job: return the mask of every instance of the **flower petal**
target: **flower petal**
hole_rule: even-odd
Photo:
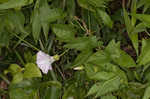
[[[43,73],[47,74],[48,72],[48,70],[52,70],[52,68],[51,64],[55,61],[53,57],[48,55],[48,54],[43,53],[45,52],[39,51],[37,54],[37,58],[36,62],[38,66],[42,71]]]

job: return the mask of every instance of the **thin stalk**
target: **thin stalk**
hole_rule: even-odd
[[[17,35],[16,34],[12,33],[15,37],[16,35],[16,37],[24,42],[32,48],[38,51],[39,51],[41,50],[37,48],[33,45],[21,38]]]
[[[5,76],[0,73],[0,78],[1,78],[8,84],[10,84],[10,82]]]

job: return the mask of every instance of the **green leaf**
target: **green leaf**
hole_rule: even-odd
[[[105,49],[106,52],[109,53],[110,57],[111,57],[111,61],[112,60],[119,65],[125,67],[129,68],[130,67],[135,67],[136,66],[135,62],[132,57],[125,52],[120,49],[120,43],[116,43],[114,42],[116,41],[112,40]]]
[[[27,64],[28,63],[35,62],[33,61],[33,57],[31,51],[28,51],[24,53],[24,58]]]
[[[7,0],[0,0],[0,3],[3,3],[9,1]]]
[[[100,65],[108,63],[111,61],[109,56],[108,55],[108,54],[103,51],[99,50],[101,51],[98,51],[92,55],[91,55],[87,61],[87,63],[93,64],[96,65]]]
[[[149,19],[150,15],[146,14],[133,14],[134,17],[145,23],[146,26],[150,27],[150,17]]]
[[[124,84],[127,84],[128,82],[127,76],[123,70],[122,70],[116,65],[109,63],[108,63],[103,66],[103,70],[108,72],[112,72],[119,76],[121,80]]]
[[[97,83],[93,85],[90,89],[87,94],[87,96],[92,95],[98,92],[99,88],[98,90],[99,86],[101,86],[102,83]]]
[[[18,83],[22,81],[23,79],[23,74],[20,72],[19,72],[15,74],[14,73],[12,83]]]
[[[36,98],[37,94],[37,89],[38,87],[37,86],[39,82],[40,81],[33,79],[35,80],[27,79],[29,80],[24,80],[19,83],[16,84],[12,83],[9,85],[9,95],[10,99],[37,99],[37,96]]]
[[[62,84],[60,82],[56,81],[49,81],[41,83],[41,85],[39,86],[44,87],[49,87],[47,86],[51,87],[52,86],[60,88],[62,87]]]
[[[89,2],[86,0],[77,0],[79,5],[82,7],[91,11],[94,11],[93,5],[92,7]]]
[[[43,30],[45,38],[46,38],[46,41],[48,39],[49,27],[50,29],[49,25],[50,26],[48,22],[43,22],[42,25]]]
[[[138,37],[138,33],[133,33],[129,34],[129,36],[136,51],[136,52],[138,56],[138,50],[139,42]]]
[[[12,73],[13,75],[19,72],[21,72],[22,69],[19,65],[15,64],[11,64],[8,69],[8,71]]]
[[[142,99],[149,99],[150,97],[150,93],[149,95],[150,91],[150,87],[147,87],[145,91],[144,95]]]
[[[9,44],[10,38],[10,34],[8,32],[4,31],[0,31],[0,46],[5,47],[3,46],[8,46]]]
[[[23,89],[19,88],[18,89],[14,89],[10,91],[9,92],[10,99],[29,99],[28,95],[25,93],[24,93]]]
[[[25,29],[24,28],[25,21],[25,17],[23,13],[20,11],[9,11],[7,15],[7,19],[10,23],[11,24],[15,26],[15,28],[19,30],[20,32],[25,33],[26,33]]]
[[[98,91],[96,95],[96,97],[98,97],[106,94],[114,91],[118,90],[121,83],[120,82],[120,78],[117,76],[104,82],[100,85],[99,86],[98,88],[97,86]]]
[[[133,31],[133,35],[135,33],[139,33],[145,31],[146,29],[146,27],[144,23],[140,23],[137,25],[136,26]]]
[[[121,50],[120,51],[120,57],[116,58],[113,59],[114,62],[123,67],[127,67],[128,68],[137,66],[136,65],[136,64],[132,57],[125,52]]]
[[[74,66],[72,67],[77,66],[77,67],[85,63],[90,56],[91,56],[93,52],[88,50],[86,51],[84,51],[79,54],[76,58],[72,65]]]
[[[142,47],[140,56],[138,58],[137,62],[139,66],[141,65],[145,65],[149,63],[150,61],[150,57],[149,59],[150,53],[150,49],[149,51],[150,47],[149,45],[150,43],[150,39],[147,40],[143,39],[142,42]]]
[[[87,0],[89,1],[85,0],[78,0],[78,4],[82,7],[91,11],[94,11],[96,7],[97,8],[105,8],[106,6],[105,7],[106,3],[110,0]]]
[[[128,34],[130,34],[133,30],[134,28],[132,24],[131,25],[131,21],[126,10],[124,9],[123,8],[124,16],[125,23],[127,30]]]
[[[115,75],[117,75],[112,72],[108,72],[102,71],[97,73],[96,73],[92,76],[89,78],[96,80],[108,80],[114,77]]]
[[[40,17],[41,24],[44,32],[45,38],[48,39],[49,25],[50,22],[53,22],[59,19],[65,18],[64,17],[65,15],[61,9],[56,8],[50,9],[49,5],[48,4],[47,0],[43,0],[41,3],[41,5],[39,9]]]
[[[35,41],[37,43],[38,40],[40,35],[41,29],[41,25],[40,16],[38,10],[35,10],[33,14],[33,18],[32,21],[33,19],[32,26],[32,34]]]
[[[92,36],[88,37],[79,37],[75,39],[73,39],[64,46],[71,49],[81,50],[79,51],[83,50],[81,51],[85,50],[83,51],[87,50],[91,50],[96,47],[99,46],[99,42],[98,44],[97,39],[95,36]]]
[[[120,85],[120,78],[116,76],[106,81],[102,81],[104,82],[94,84],[90,89],[87,95],[87,96],[95,94],[97,95],[95,96],[96,98],[104,95],[111,92],[118,90]]]
[[[42,77],[41,73],[39,69],[36,65],[32,63],[29,63],[25,65],[25,67],[24,76],[23,74],[24,78],[29,78],[38,77]]]
[[[111,40],[105,49],[106,53],[110,54],[109,55],[112,59],[115,58],[119,58],[120,56],[120,42],[117,42],[116,44],[115,40],[112,40],[112,42]]]
[[[102,96],[101,99],[117,99],[117,97],[116,97],[111,94],[110,95]]]
[[[0,10],[3,10],[12,8],[16,8],[25,6],[30,4],[33,3],[33,0],[8,0],[10,1],[0,4]]]
[[[111,28],[113,27],[113,22],[110,17],[106,12],[99,9],[97,9],[97,14],[102,20],[104,24]]]
[[[69,42],[75,39],[75,36],[76,30],[74,29],[75,28],[70,25],[60,24],[56,24],[52,26],[52,29],[54,33],[55,33],[59,40],[66,42]]]
[[[49,4],[46,4],[41,7],[40,8],[40,14],[41,22],[53,22],[59,19],[61,19],[65,17],[65,15],[61,9],[56,8],[50,9],[48,5]]]
[[[135,31],[137,27],[134,27],[135,22],[134,22],[133,23],[133,25],[130,19],[126,10],[124,9],[123,8],[124,13],[124,17],[125,23],[127,30],[129,36],[136,51],[136,52],[138,56],[138,33],[137,32],[133,32]],[[133,20],[132,21],[134,20],[135,21],[135,17],[134,19],[133,17],[135,16],[132,16],[132,18]]]

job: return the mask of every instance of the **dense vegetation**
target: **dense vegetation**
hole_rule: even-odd
[[[150,40],[149,36],[150,20],[150,0],[0,0],[0,95],[0,99],[150,99]]]

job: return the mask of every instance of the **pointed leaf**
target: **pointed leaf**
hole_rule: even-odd
[[[113,27],[113,22],[110,17],[106,12],[99,9],[97,9],[97,14],[102,20],[104,24],[111,28]]]
[[[67,42],[72,41],[75,37],[76,30],[70,25],[60,24],[56,24],[52,26],[52,29],[54,33],[55,33],[59,40],[61,40],[65,42]]]
[[[118,90],[121,83],[120,82],[120,78],[119,77],[115,77],[111,79],[104,82],[97,88],[98,90],[97,95],[96,93],[96,97],[99,97],[108,93]]]
[[[39,69],[36,65],[32,63],[29,63],[25,65],[25,67],[24,76],[23,74],[24,78],[29,78],[38,77],[42,77],[42,75]]]
[[[20,7],[31,4],[33,1],[34,0],[8,0],[10,1],[0,4],[0,10],[4,10],[7,9]]]
[[[145,91],[144,95],[142,99],[149,99],[150,97],[150,93],[149,95],[150,91],[150,87],[147,87]]]
[[[41,30],[41,26],[40,17],[38,10],[36,10],[35,12],[34,10],[33,16],[32,29],[32,34],[34,38],[34,39],[36,43],[39,38]]]

